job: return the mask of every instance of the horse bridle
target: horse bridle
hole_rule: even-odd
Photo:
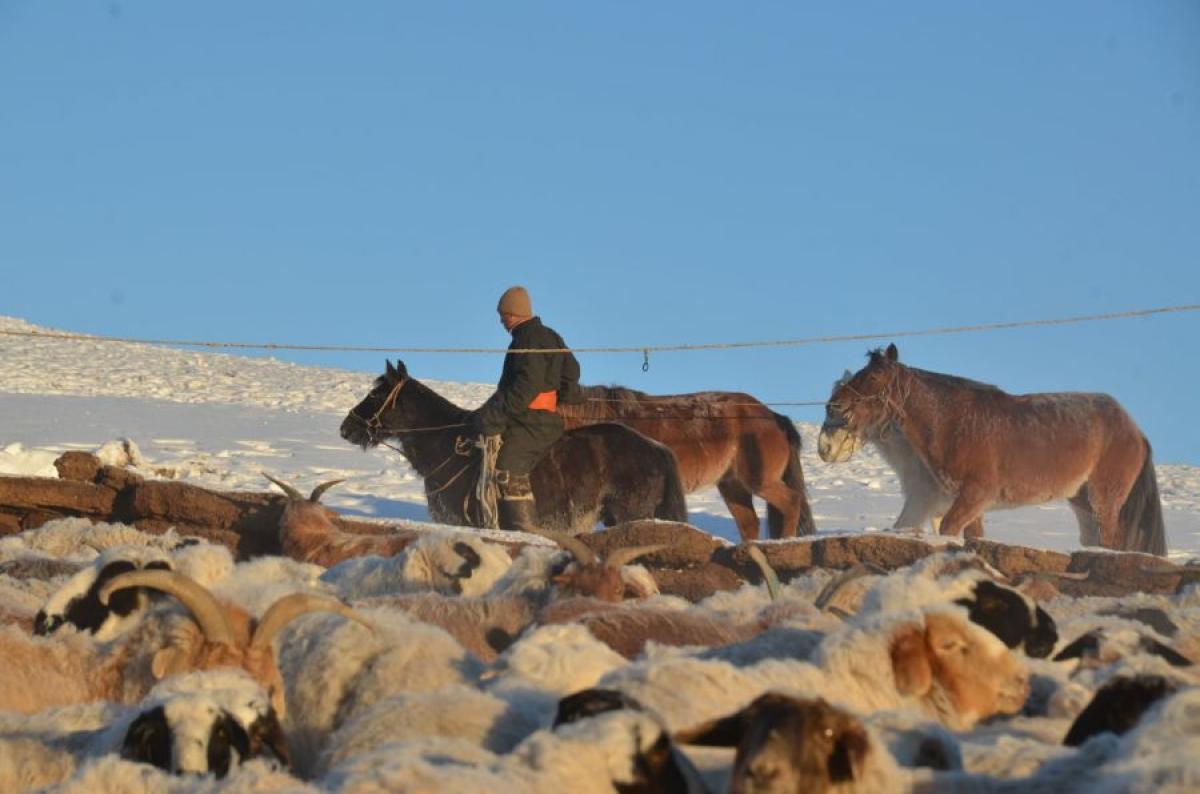
[[[394,408],[401,390],[412,379],[403,375],[392,387],[388,395],[371,417],[364,419],[357,414],[353,414],[366,428],[372,440],[403,454],[403,450],[398,449],[387,443],[383,438],[411,433],[451,429],[457,427],[463,427],[465,423],[417,428],[392,429],[384,427],[381,417]],[[469,458],[478,448],[477,443],[457,435],[454,446],[454,452],[422,478],[428,479],[438,472],[457,456]],[[468,460],[452,477],[429,493],[430,496],[442,492],[457,480],[472,465],[473,461]],[[386,431],[386,436],[380,431]]]
[[[842,429],[860,436],[866,436],[870,428],[857,429],[853,427],[855,408],[864,403],[873,402],[881,402],[883,409],[883,413],[879,420],[871,426],[875,428],[883,428],[879,435],[884,438],[887,426],[892,423],[902,422],[905,412],[898,397],[899,385],[899,375],[898,371],[873,395],[864,395],[847,382],[840,387],[849,390],[854,396],[853,406],[846,408],[842,404],[831,401],[827,406],[826,424],[836,429]],[[831,407],[837,414],[837,421],[830,423],[828,413]]]

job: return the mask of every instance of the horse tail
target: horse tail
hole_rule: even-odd
[[[807,496],[800,456],[802,445],[802,439],[792,419],[772,411],[774,419],[786,436],[789,444],[789,454],[782,477],[783,483],[800,494],[800,511],[797,529],[798,535],[812,535],[816,533],[815,523]],[[767,505],[769,531],[772,538],[781,536],[775,527],[782,523],[782,516],[776,508]]]
[[[665,445],[660,445],[664,461],[663,472],[663,490],[662,497],[655,511],[655,518],[683,523],[688,523],[688,513],[683,485],[679,472],[678,462],[673,452]]]
[[[1146,451],[1141,471],[1120,511],[1119,522],[1127,550],[1139,551],[1162,556],[1166,554],[1165,526],[1150,443],[1144,438]]]

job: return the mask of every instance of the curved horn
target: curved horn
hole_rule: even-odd
[[[532,533],[551,540],[570,553],[580,562],[586,564],[593,564],[597,562],[597,558],[594,552],[577,538],[569,534],[555,531],[536,529]]]
[[[277,600],[268,608],[255,628],[250,644],[251,648],[264,648],[269,646],[275,635],[291,621],[303,615],[315,612],[331,612],[364,625],[374,633],[373,625],[343,602],[334,598],[310,593],[293,593]]]
[[[750,544],[747,551],[750,558],[759,568],[763,576],[771,600],[775,602],[779,598],[781,587],[780,582],[776,573],[767,560],[765,555],[757,545]]]
[[[273,477],[265,472],[262,472],[264,477],[282,489],[289,498],[300,500],[304,499],[303,495],[293,487]]]
[[[604,563],[606,567],[618,568],[628,564],[639,557],[669,548],[669,544],[655,544],[642,546],[619,548],[609,554]]]
[[[309,497],[309,501],[317,503],[324,492],[336,485],[345,481],[345,478],[341,478],[335,480],[329,481],[316,486]]]
[[[839,575],[829,582],[817,597],[814,604],[818,609],[824,609],[842,587],[854,580],[870,575],[880,575],[886,572],[876,566],[862,563],[858,563]]]
[[[199,626],[205,638],[212,642],[235,645],[235,637],[222,607],[207,589],[190,578],[175,571],[155,569],[129,572],[114,577],[101,588],[99,595],[101,603],[107,605],[111,594],[115,591],[137,586],[148,587],[174,596],[190,613]]]

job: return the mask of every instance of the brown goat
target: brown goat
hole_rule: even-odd
[[[317,486],[307,498],[293,487],[264,473],[265,477],[284,491],[288,496],[279,523],[279,540],[283,555],[300,561],[330,567],[351,558],[372,555],[388,557],[397,554],[413,541],[411,537],[391,534],[363,535],[346,532],[337,527],[333,520],[336,516],[335,512],[319,504],[319,497],[343,479],[328,481]]]
[[[4,662],[5,676],[0,679],[0,709],[31,713],[55,706],[99,700],[127,703],[139,702],[159,679],[186,672],[227,667],[242,668],[262,684],[279,716],[285,713],[284,690],[271,645],[272,639],[289,621],[313,611],[331,611],[360,622],[364,620],[339,601],[309,594],[293,594],[277,600],[257,623],[239,606],[218,602],[206,589],[180,573],[163,570],[140,570],[112,578],[99,593],[104,604],[114,591],[132,587],[149,587],[174,596],[187,610],[190,616],[152,614],[112,646],[98,646],[82,636],[45,640],[12,635],[0,636],[0,657]]]

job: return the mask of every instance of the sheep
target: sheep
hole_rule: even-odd
[[[1144,653],[1160,657],[1169,664],[1176,667],[1191,667],[1193,662],[1159,639],[1151,632],[1121,625],[1115,621],[1109,621],[1107,625],[1095,627],[1065,645],[1052,659],[1057,662],[1069,662],[1076,659],[1078,666],[1084,668],[1095,667],[1137,654]]]
[[[149,587],[176,597],[188,614],[153,612],[134,629],[112,643],[99,646],[89,638],[75,633],[52,639],[30,638],[17,634],[12,628],[0,629],[0,656],[7,674],[0,681],[0,708],[29,713],[54,706],[100,699],[130,704],[143,698],[157,680],[188,671],[224,667],[242,667],[264,685],[278,714],[285,714],[283,690],[270,641],[283,626],[300,615],[317,610],[332,611],[356,621],[364,620],[342,603],[308,594],[294,594],[277,601],[256,624],[241,607],[219,603],[207,590],[176,571],[144,570],[120,574],[100,587],[99,601],[106,604],[113,593],[131,587]]]
[[[765,608],[752,620],[741,622],[730,620],[701,609],[667,609],[606,603],[588,599],[574,598],[551,603],[538,614],[538,623],[543,624],[577,623],[584,626],[595,636],[624,657],[632,659],[643,653],[650,642],[673,646],[730,646],[750,640],[795,616],[810,611],[804,603],[786,603]]]
[[[153,548],[124,546],[104,551],[90,566],[79,571],[51,596],[37,613],[34,622],[34,633],[42,636],[50,634],[67,624],[90,633],[99,641],[109,640],[121,633],[136,621],[149,605],[153,594],[141,588],[128,588],[114,594],[109,603],[101,604],[99,597],[100,589],[110,580],[123,573],[141,569],[150,570],[172,570],[172,564],[165,553]]]
[[[497,791],[520,791],[532,794],[559,794],[565,790],[577,794],[702,794],[707,790],[693,765],[681,754],[656,720],[648,714],[632,711],[616,711],[551,730],[540,730],[529,736],[508,754],[498,756],[458,740],[402,741],[382,745],[378,749],[349,759],[323,776],[324,785],[343,794],[363,794],[381,791],[432,792],[453,791],[459,794],[491,794]]]
[[[0,735],[0,789],[9,792],[33,790],[67,780],[84,761],[110,754],[175,773],[212,774],[219,779],[250,758],[261,757],[280,767],[287,768],[287,756],[278,719],[260,685],[241,671],[212,671],[179,676],[160,683],[136,707],[117,707],[120,712],[106,715],[107,723],[70,730],[80,722],[80,715],[66,710],[60,715],[47,713],[22,725],[8,725]]]
[[[447,633],[436,627],[418,622],[399,611],[362,609],[362,614],[370,620],[370,632],[361,625],[318,615],[295,623],[281,635],[278,662],[289,708],[284,723],[298,774],[311,776],[319,755],[333,732],[384,700],[406,692],[430,692],[475,683],[485,668]]]
[[[1120,792],[1162,792],[1173,794],[1195,791],[1200,779],[1200,688],[1187,688],[1161,699],[1145,713],[1135,726],[1121,737],[1105,731],[1093,736],[1073,751],[1046,761],[1032,774],[1015,779],[1003,779],[977,774],[946,773],[921,782],[912,789],[915,794],[948,794],[962,792],[993,794],[1116,794]]]
[[[890,753],[858,718],[820,699],[798,698],[781,693],[769,692],[760,696],[738,712],[684,731],[674,736],[679,743],[737,748],[730,781],[730,791],[789,794],[793,792],[876,792],[901,791],[906,781]]]
[[[574,556],[566,567],[556,571],[552,559],[541,550],[526,549],[509,570],[485,596],[477,598],[449,598],[438,594],[428,593],[369,598],[354,602],[363,607],[383,607],[402,610],[418,620],[443,628],[481,661],[491,662],[514,641],[519,634],[536,621],[548,602],[557,596],[581,594],[591,596],[587,604],[619,600],[627,595],[646,596],[658,591],[651,578],[647,583],[642,578],[626,579],[627,563],[638,556],[660,550],[658,545],[618,549],[602,560],[578,539],[556,533],[545,533]]]
[[[1148,709],[1161,699],[1174,693],[1178,688],[1177,684],[1157,675],[1116,676],[1102,686],[1072,724],[1063,740],[1064,745],[1076,747],[1092,736],[1105,731],[1121,735],[1134,726]]]
[[[489,591],[511,566],[512,560],[506,548],[486,542],[468,532],[432,532],[409,544],[395,557],[371,556],[346,560],[331,568],[322,575],[322,581],[333,586],[343,599],[357,599],[393,593],[429,591],[452,595],[480,596]]]
[[[631,664],[602,678],[598,685],[619,689],[657,711],[672,729],[686,727],[740,708],[756,695],[771,688],[807,695],[820,694],[836,705],[858,712],[915,707],[950,729],[965,730],[987,716],[1018,713],[1029,693],[1028,670],[996,637],[967,620],[961,607],[941,606],[919,611],[876,616],[826,636],[807,662],[771,658],[740,669],[722,661],[680,657]]]
[[[910,566],[907,570],[884,576],[881,570],[865,565],[856,566],[832,581],[818,597],[817,606],[823,608],[833,607],[844,615],[910,609],[943,602],[952,602],[967,608],[970,619],[995,634],[1010,648],[1021,648],[1028,656],[1041,658],[1051,654],[1058,639],[1056,622],[1034,599],[1002,583],[1005,577],[974,554],[950,553],[932,555]],[[857,600],[847,597],[847,589],[853,584],[861,594]]]

